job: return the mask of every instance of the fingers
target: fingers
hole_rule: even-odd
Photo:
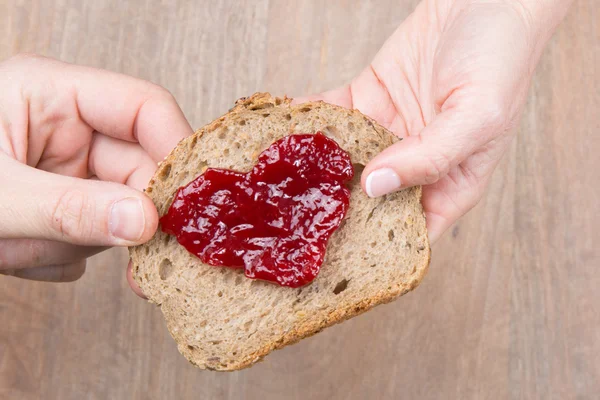
[[[39,267],[0,271],[0,274],[12,276],[30,280],[50,282],[71,282],[79,279],[85,272],[86,266],[85,259],[74,263],[62,265],[55,265]]]
[[[433,245],[439,238],[452,224],[476,205],[482,197],[490,179],[510,140],[508,138],[503,141],[497,141],[472,155],[459,165],[455,167],[443,178],[431,185],[423,187],[422,201],[426,216],[429,239]]]
[[[439,115],[417,135],[406,137],[383,151],[368,164],[362,174],[362,184],[365,191],[370,197],[377,197],[411,186],[433,184],[447,175],[449,171],[457,166],[477,149],[489,141],[491,137],[490,133],[500,129],[500,122],[483,117],[474,111],[448,110]]]
[[[128,283],[135,294],[144,299],[148,298],[145,296],[140,288],[135,281],[133,277],[132,265],[131,261],[130,261],[127,268],[126,274]]]
[[[70,264],[75,262],[92,256],[108,248],[105,247],[79,246],[66,243],[44,240],[20,239],[7,239],[5,240],[0,240],[0,270],[7,269],[16,269],[55,265]]]
[[[168,91],[157,85],[131,77],[103,70],[64,63],[59,61],[36,56],[21,56],[9,61],[18,64],[18,70],[27,75],[29,89],[24,91],[27,95],[34,90],[46,87],[51,83],[53,87],[53,93],[72,93],[78,113],[77,117],[97,131],[118,139],[131,142],[139,142],[155,161],[161,161],[180,140],[192,134],[192,130],[176,101]],[[36,90],[43,93],[48,90]]]
[[[90,150],[88,163],[90,172],[99,178],[100,180],[121,183],[139,190],[146,188],[157,167],[156,163],[144,150],[139,144],[125,141],[106,136],[95,132],[94,137]]]
[[[173,96],[163,88],[138,79],[105,71],[76,66],[69,66],[72,70],[76,80],[77,102],[82,118],[97,131],[121,140],[139,142],[155,161],[160,161],[166,157],[179,141],[194,133]],[[99,97],[103,99],[102,105],[97,104]]]
[[[120,184],[60,176],[26,166],[0,153],[0,170],[4,171],[3,184],[12,189],[0,192],[0,207],[3,211],[0,215],[0,237],[9,239],[24,238],[52,240],[87,246],[128,246],[143,243],[152,237],[158,224],[157,212],[151,200],[141,192]]]

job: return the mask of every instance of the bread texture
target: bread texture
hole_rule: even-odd
[[[201,368],[215,370],[235,370],[251,366],[272,351],[319,332],[325,328],[357,315],[379,304],[390,302],[413,289],[421,282],[428,268],[430,257],[425,218],[421,204],[421,187],[415,187],[375,199],[367,197],[360,187],[360,176],[365,164],[378,153],[398,140],[394,135],[360,112],[321,102],[292,105],[290,98],[277,98],[265,93],[258,93],[250,97],[240,99],[229,112],[182,141],[161,164],[146,191],[162,216],[166,213],[178,188],[188,183],[210,167],[248,171],[253,167],[259,154],[275,141],[289,134],[324,132],[350,154],[355,170],[355,177],[349,186],[351,190],[350,206],[346,218],[330,239],[320,273],[311,284],[295,289],[246,278],[242,269],[208,266],[177,243],[176,238],[159,231],[148,243],[130,249],[134,279],[151,302],[159,305],[180,352],[193,364]]]

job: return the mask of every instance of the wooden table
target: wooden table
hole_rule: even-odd
[[[600,4],[595,0],[578,0],[546,50],[537,71],[519,133],[494,176],[485,199],[434,247],[432,267],[422,286],[408,296],[269,356],[263,363],[243,372],[221,373],[196,370],[179,355],[157,308],[134,296],[125,282],[126,252],[115,249],[91,259],[85,277],[73,284],[34,283],[0,277],[0,396],[9,399],[323,399],[596,398],[600,392],[600,256],[598,251],[600,202]],[[155,81],[172,91],[195,128],[226,111],[236,98],[260,90],[296,95],[331,88],[348,80],[368,63],[385,39],[416,5],[417,1],[255,1],[244,3],[219,0],[203,2],[188,1],[4,0],[0,2],[0,60],[25,50],[77,63],[101,67]]]

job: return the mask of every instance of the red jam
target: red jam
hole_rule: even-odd
[[[350,192],[343,184],[352,179],[354,172],[349,155],[332,140],[319,133],[315,134],[298,134],[285,137],[275,142],[259,156],[257,164],[247,173],[211,168],[186,186],[179,189],[168,212],[160,220],[163,231],[176,236],[179,243],[209,265],[244,268],[246,277],[274,282],[282,286],[299,287],[311,282],[317,275],[324,259],[327,241],[340,224],[349,206]]]

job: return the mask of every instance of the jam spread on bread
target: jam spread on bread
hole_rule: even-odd
[[[354,172],[349,155],[332,140],[319,132],[315,134],[294,134],[278,140],[260,154],[256,165],[247,173],[210,168],[186,186],[179,188],[167,213],[160,220],[163,232],[176,236],[180,244],[208,265],[243,268],[247,277],[273,282],[283,286],[299,287],[314,281],[324,260],[327,242],[346,214],[351,194],[345,184],[353,178]]]

